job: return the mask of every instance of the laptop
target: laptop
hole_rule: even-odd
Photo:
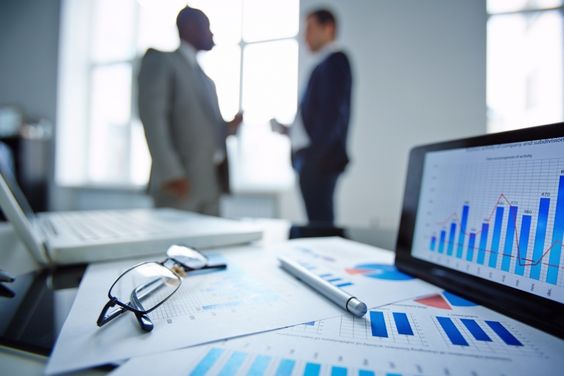
[[[167,247],[175,243],[188,245],[198,248],[206,248],[242,244],[257,240],[262,237],[262,232],[257,226],[230,220],[171,209],[152,209],[110,210],[71,212],[34,213],[15,181],[9,174],[0,174],[0,207],[13,226],[17,234],[33,257],[41,264],[68,264],[87,263],[154,254],[163,254]]]
[[[399,269],[558,336],[564,339],[564,246],[564,123],[543,126],[421,146],[411,149],[400,226],[396,247],[396,264]]]

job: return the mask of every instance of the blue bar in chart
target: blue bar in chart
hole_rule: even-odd
[[[543,253],[544,253],[548,216],[550,205],[550,198],[543,197],[540,198],[537,222],[533,250],[532,263],[529,276],[534,279],[539,280],[541,270]]]
[[[430,249],[431,251],[435,251],[436,243],[436,236],[432,236],[431,238],[430,245]]]
[[[509,211],[509,215],[507,224],[505,241],[504,250],[502,258],[501,270],[505,271],[509,271],[511,259],[512,250],[514,245],[515,232],[518,207],[511,205]]]
[[[457,224],[453,222],[450,226],[449,238],[448,242],[447,253],[449,256],[453,254],[454,245],[455,241],[456,225]]]
[[[398,333],[402,335],[414,335],[412,328],[410,324],[407,316],[405,313],[397,312],[393,312],[393,316],[396,326]]]
[[[318,276],[337,287],[341,288],[353,285],[353,283],[348,281],[344,281],[342,278],[338,277],[333,274],[329,273],[323,273],[325,274],[321,274]]]
[[[443,253],[444,251],[444,247],[446,236],[446,231],[444,230],[443,229],[440,233],[439,247],[438,251],[439,253]]]
[[[278,366],[278,367],[275,374],[277,376],[287,376],[291,375],[295,365],[295,361],[290,359],[282,359]]]
[[[492,239],[490,256],[488,266],[494,268],[497,266],[497,257],[499,252],[499,248],[501,231],[502,223],[504,212],[504,207],[498,206],[496,209],[495,220]]]
[[[320,375],[321,367],[321,365],[316,363],[312,363],[308,362],[309,363],[306,363],[304,371],[303,376],[316,376]]]
[[[383,312],[379,311],[370,311],[370,316],[371,330],[372,336],[377,337],[388,337],[388,333],[386,327],[386,325]]]
[[[336,284],[336,288],[337,287],[341,288],[353,285],[353,283],[349,282],[343,282],[345,283]]]
[[[337,278],[330,278],[326,279],[327,281],[332,283],[340,281],[342,281],[342,278],[335,277]]]
[[[522,276],[524,275],[524,267],[527,262],[527,251],[528,247],[530,230],[532,217],[529,215],[523,215],[521,223],[521,229],[519,237],[517,256],[515,266],[515,274]]]
[[[483,223],[482,225],[480,237],[480,241],[478,255],[477,260],[478,264],[482,265],[484,264],[486,247],[487,247],[487,242],[489,227],[489,223]]]
[[[557,283],[564,237],[564,174],[559,179],[559,184],[556,207],[552,240],[552,248],[550,251],[546,282],[551,284],[555,284]]]
[[[485,321],[488,326],[508,345],[517,346],[522,346],[524,345],[499,322],[495,321]]]
[[[269,364],[271,360],[271,356],[262,355],[258,355],[255,359],[250,367],[248,373],[247,371],[247,376],[259,376],[264,375]]]
[[[462,206],[462,218],[460,221],[460,233],[458,236],[458,245],[456,249],[456,257],[461,258],[462,258],[462,253],[464,250],[464,238],[466,235],[466,227],[468,223],[468,212],[471,208],[467,205]]]
[[[373,371],[365,370],[359,370],[358,375],[359,376],[375,376],[375,373]]]
[[[246,353],[240,352],[234,352],[224,366],[220,372],[218,376],[227,376],[236,374],[239,369],[243,363],[247,355]]]
[[[465,339],[462,334],[451,319],[447,317],[443,317],[437,316],[437,319],[439,323],[448,337],[452,344],[456,345],[465,346],[469,346],[468,342]]]
[[[208,371],[212,368],[216,361],[220,358],[224,351],[224,349],[212,348],[204,357],[192,371],[190,374],[192,376],[202,376],[206,375]]]
[[[491,338],[486,333],[475,320],[471,319],[460,319],[464,326],[465,326],[475,339],[479,341],[492,342]]]
[[[458,258],[462,258],[463,251],[465,238],[465,234],[468,220],[469,208],[468,204],[463,206],[460,228],[460,231],[458,240],[456,257]]]
[[[475,244],[476,234],[474,233],[470,233],[469,238],[467,253],[466,260],[471,262],[473,259]]]
[[[347,368],[342,367],[338,366],[333,366],[331,369],[331,376],[347,376]]]

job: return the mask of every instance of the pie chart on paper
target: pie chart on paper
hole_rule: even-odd
[[[451,293],[447,291],[443,291],[443,293],[415,299],[415,302],[431,307],[440,309],[451,310],[455,307],[466,307],[477,306],[477,304]]]
[[[361,275],[365,277],[376,279],[384,280],[397,281],[401,281],[412,280],[412,277],[399,271],[394,265],[380,264],[367,263],[365,264],[359,264],[352,268],[348,268],[345,270],[348,274],[353,275]]]

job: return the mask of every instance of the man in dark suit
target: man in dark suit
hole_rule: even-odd
[[[289,134],[291,140],[293,165],[299,176],[299,183],[308,218],[310,224],[334,225],[334,194],[337,181],[347,165],[349,160],[346,149],[351,107],[352,74],[349,61],[345,53],[335,45],[337,27],[335,17],[330,11],[322,9],[309,13],[306,19],[305,41],[311,51],[317,54],[319,63],[313,69],[300,103],[296,120],[289,130],[274,121],[272,127]]]

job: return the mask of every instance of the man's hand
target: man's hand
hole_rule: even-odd
[[[240,111],[231,121],[227,123],[228,131],[228,135],[232,135],[236,134],[241,124],[243,119],[243,115]]]
[[[168,193],[173,196],[181,200],[186,200],[188,197],[190,189],[190,184],[187,178],[179,178],[178,179],[167,181],[162,184],[162,188]]]
[[[290,127],[277,121],[276,119],[272,118],[271,120],[270,118],[270,123],[271,129],[273,132],[285,135],[289,135],[289,133]]]

